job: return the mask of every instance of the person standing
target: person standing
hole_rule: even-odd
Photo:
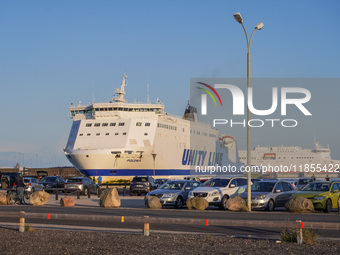
[[[98,183],[98,184],[101,188],[102,184],[102,178],[100,174],[98,178],[97,177]]]
[[[18,194],[19,194],[20,204],[23,204],[24,189],[25,187],[24,181],[22,177],[22,174],[20,173],[18,174],[20,175],[15,178],[15,182]]]

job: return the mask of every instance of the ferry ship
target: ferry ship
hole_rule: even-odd
[[[197,122],[197,109],[188,105],[182,118],[164,112],[164,106],[158,99],[156,103],[128,103],[125,98],[126,93],[125,89],[127,75],[123,74],[121,88],[115,90],[115,97],[109,103],[93,103],[86,106],[80,105],[76,106],[72,104],[69,109],[73,122],[67,143],[64,152],[69,161],[84,175],[94,177],[101,175],[105,181],[115,179],[129,179],[137,175],[148,175],[158,177],[171,177],[186,176],[194,174],[200,175],[195,166],[229,165],[241,166],[238,156],[237,143],[231,136],[219,134],[218,130],[211,128],[209,124]]]
[[[322,146],[314,139],[314,149],[304,149],[299,146],[287,146],[265,147],[257,146],[251,152],[251,164],[260,170],[266,167],[273,166],[271,167],[280,166],[285,167],[291,171],[288,172],[307,172],[311,173],[326,172],[337,172],[340,167],[340,160],[333,160],[331,157],[331,150]],[[247,164],[247,150],[239,150],[239,158],[243,165]]]

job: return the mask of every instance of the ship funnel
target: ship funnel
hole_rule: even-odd
[[[183,119],[184,118],[185,120],[189,120],[194,122],[198,122],[197,115],[197,108],[192,106],[191,107],[189,103],[188,104],[185,111]]]

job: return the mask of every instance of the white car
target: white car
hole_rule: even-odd
[[[189,193],[189,198],[198,197],[202,197],[208,201],[210,205],[219,206],[220,209],[227,210],[226,205],[227,201],[230,197],[236,193],[242,193],[246,189],[247,185],[247,178],[241,177],[227,178],[229,177],[217,177],[210,179],[203,184],[204,185],[195,189]]]

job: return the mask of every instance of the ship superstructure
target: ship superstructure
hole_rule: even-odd
[[[127,178],[136,175],[169,176],[181,176],[188,175],[195,165],[215,165],[215,161],[223,159],[223,163],[239,164],[236,141],[231,142],[221,138],[217,130],[211,128],[209,124],[199,123],[197,119],[196,109],[188,104],[183,118],[169,114],[164,111],[164,105],[158,100],[156,104],[128,103],[125,98],[126,74],[122,80],[121,88],[115,91],[116,97],[109,103],[96,103],[86,106],[70,106],[70,117],[74,119],[68,141],[64,150],[67,158],[79,171],[88,176],[118,177],[123,176]],[[229,143],[229,147],[225,145]]]
[[[265,147],[258,146],[254,148],[251,152],[251,161],[252,165],[257,166],[261,169],[261,166],[288,166],[291,172],[296,171],[305,171],[312,172],[314,168],[314,172],[328,172],[328,170],[337,170],[340,165],[340,160],[333,160],[331,157],[331,152],[330,148],[326,148],[320,145],[318,142],[314,141],[314,149],[304,149],[299,146],[287,146]],[[239,157],[242,163],[246,165],[247,159],[247,150],[239,150]],[[316,171],[318,167],[319,171]]]

